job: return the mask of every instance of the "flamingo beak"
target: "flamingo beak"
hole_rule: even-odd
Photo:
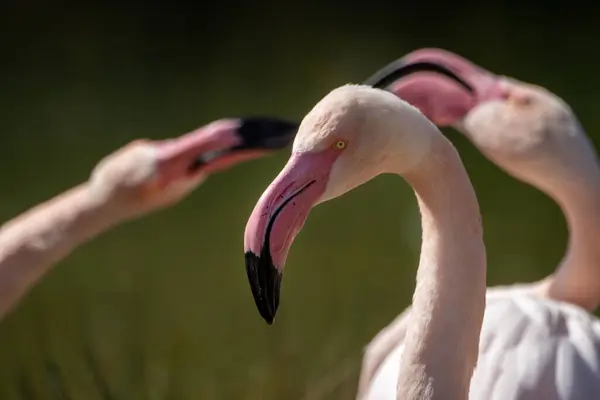
[[[364,82],[365,84],[390,91],[419,109],[422,113],[439,126],[451,126],[463,119],[472,109],[483,102],[495,99],[504,98],[505,94],[500,82],[500,77],[484,69],[453,53],[439,49],[421,49],[410,53],[382,68]]]
[[[242,118],[236,129],[222,131],[220,140],[226,145],[222,148],[217,148],[212,151],[208,151],[197,157],[191,168],[201,168],[204,164],[214,163],[219,157],[224,158],[231,164],[231,160],[237,160],[241,156],[250,156],[254,155],[258,156],[268,152],[284,148],[292,143],[298,128],[298,124],[293,122],[274,118],[262,117]],[[235,138],[236,144],[228,147],[227,144],[232,141],[231,137]]]
[[[292,143],[298,128],[298,124],[279,119],[266,117],[254,117],[241,119],[221,119],[180,137],[175,139],[157,142],[158,154],[158,168],[161,181],[168,182],[183,178],[191,178],[225,169],[243,161],[260,157],[276,150],[284,148]]]
[[[304,152],[293,153],[285,167],[262,195],[255,207],[246,226],[244,239],[246,271],[255,302],[260,314],[269,325],[273,323],[279,304],[282,275],[287,255],[293,241],[302,228],[312,207],[317,204],[326,189],[330,172],[337,155],[334,151],[326,150],[316,153]]]

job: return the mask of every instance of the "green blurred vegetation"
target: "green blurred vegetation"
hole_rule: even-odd
[[[395,177],[381,177],[339,199],[316,208],[292,248],[283,284],[281,307],[275,324],[268,328],[255,309],[244,271],[242,244],[244,225],[258,197],[288,158],[286,152],[215,175],[179,206],[122,226],[82,247],[47,276],[0,326],[0,399],[351,399],[354,395],[362,347],[410,302],[419,250],[420,228],[414,197],[408,187]],[[200,5],[153,2],[107,6],[55,1],[5,2],[0,5],[0,139],[2,188],[0,218],[7,219],[85,179],[97,160],[136,137],[162,138],[181,134],[217,118],[254,114],[271,114],[297,120],[331,89],[345,83],[359,81],[390,60],[418,47],[433,46],[451,49],[492,70],[546,86],[571,103],[594,142],[598,143],[600,127],[599,53],[594,50],[599,29],[592,14],[570,2],[570,9],[550,3],[503,1],[450,3],[443,5],[400,1],[390,6],[329,2],[263,1]],[[557,206],[541,193],[503,174],[454,131],[447,131],[460,152],[476,187],[484,216],[490,285],[536,280],[553,270],[563,253],[566,241],[565,223]]]

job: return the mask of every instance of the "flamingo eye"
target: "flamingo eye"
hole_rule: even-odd
[[[516,93],[512,92],[514,93],[509,93],[505,96],[509,103],[510,103],[516,106],[528,106],[532,104],[533,102],[533,98],[530,94],[524,93]]]
[[[335,146],[336,148],[341,150],[346,148],[347,144],[346,142],[342,140],[338,140],[335,144]]]

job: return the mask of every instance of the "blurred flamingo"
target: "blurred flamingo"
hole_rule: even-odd
[[[600,212],[600,170],[596,153],[573,113],[565,102],[544,88],[491,73],[455,54],[439,49],[422,49],[413,52],[383,68],[366,82],[377,87],[385,87],[418,108],[436,124],[453,126],[463,133],[491,160],[515,177],[539,188],[556,200],[565,213],[571,236],[567,252],[556,273],[536,283],[490,288],[487,293],[487,305],[481,336],[479,363],[473,376],[470,399],[596,399],[600,390],[600,321],[589,314],[600,302],[600,249],[596,245]],[[364,356],[358,392],[359,399],[394,399],[405,336],[411,323],[409,307],[369,343]]]
[[[247,273],[257,308],[268,324],[272,323],[278,308],[280,287],[286,257],[293,240],[304,224],[312,207],[319,203],[338,197],[382,173],[400,174],[415,190],[422,218],[423,238],[414,299],[414,308],[407,333],[406,353],[402,363],[398,396],[403,399],[453,399],[466,398],[473,369],[477,361],[479,337],[485,306],[486,261],[479,208],[473,188],[456,150],[434,125],[415,108],[388,92],[364,86],[346,85],[332,91],[309,112],[301,123],[288,163],[259,199],[247,223],[244,242]]]
[[[224,119],[215,121],[192,132],[174,139],[157,141],[137,140],[116,151],[99,162],[88,181],[75,187],[3,224],[0,228],[0,318],[4,316],[27,291],[53,265],[80,245],[117,224],[176,203],[198,186],[210,173],[230,167],[239,162],[255,158],[291,144],[298,125],[283,120],[261,117],[243,119]]]

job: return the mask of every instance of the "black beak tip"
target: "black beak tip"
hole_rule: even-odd
[[[399,77],[394,76],[397,70],[401,70],[404,66],[404,62],[401,58],[386,65],[382,68],[377,71],[367,79],[363,81],[363,85],[371,86],[380,89],[384,89],[396,80]]]
[[[379,89],[384,89],[398,80],[409,75],[419,72],[433,72],[447,77],[453,80],[459,84],[469,92],[473,94],[475,91],[473,87],[450,69],[439,63],[428,61],[421,61],[408,63],[402,58],[390,63],[379,70],[362,83]]]
[[[246,270],[256,307],[260,314],[267,324],[272,325],[279,305],[280,286],[282,275],[274,266],[269,256],[262,258],[251,251],[245,253]]]
[[[271,117],[264,117],[257,116],[240,119],[242,122],[238,132],[243,141],[242,147],[247,148],[279,149],[286,147],[292,143],[299,127],[298,123],[292,122],[287,120]]]

